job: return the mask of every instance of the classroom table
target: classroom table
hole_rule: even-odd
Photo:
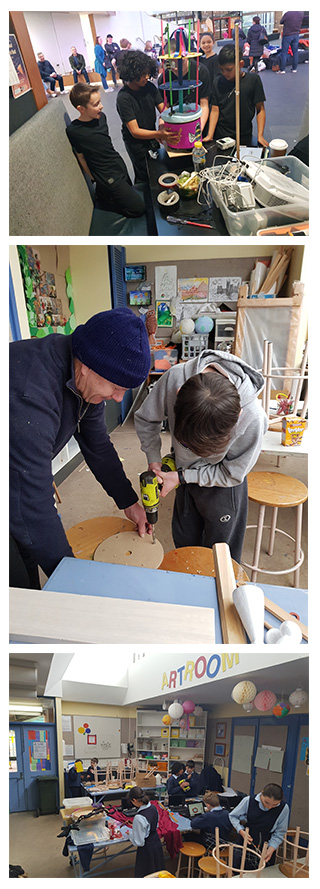
[[[287,446],[283,446],[281,442],[282,434],[280,431],[273,431],[269,429],[265,434],[262,441],[261,455],[268,455],[280,457],[289,457],[293,456],[297,458],[305,458],[308,456],[309,448],[309,429],[307,428],[304,432],[301,444],[299,445]]]
[[[200,237],[224,236],[229,234],[220,210],[213,203],[211,208],[204,202],[200,205],[196,198],[186,199],[180,198],[179,206],[175,211],[168,208],[164,214],[161,210],[157,198],[159,192],[163,190],[158,181],[160,176],[169,172],[178,175],[184,170],[193,172],[192,153],[182,156],[178,155],[170,158],[162,145],[158,152],[157,160],[147,157],[147,165],[149,185],[151,196],[151,202],[148,211],[148,226],[149,234],[154,234],[162,236],[181,236]],[[214,143],[207,143],[206,166],[211,167],[213,163],[215,156],[221,152]],[[179,217],[211,225],[213,228],[203,228],[199,226],[191,226],[179,224]],[[174,216],[177,220],[175,224],[167,221],[166,215]]]
[[[10,642],[107,643],[127,642],[132,637],[133,615],[135,621],[134,632],[136,641],[143,644],[146,638],[153,638],[154,626],[157,630],[157,641],[176,642],[182,640],[201,642],[222,643],[222,636],[215,579],[211,577],[113,564],[65,557],[59,564],[41,591],[10,589]],[[265,596],[287,611],[297,613],[302,623],[307,624],[307,590],[259,583]],[[266,619],[272,626],[279,627],[280,622],[266,611]],[[185,616],[185,623],[181,622],[181,614]]]
[[[92,784],[90,785],[82,784],[83,787],[86,793],[93,799],[93,803],[95,804],[113,799],[116,800],[122,800],[127,798],[130,789],[119,788],[107,789],[103,787],[99,788],[99,785]],[[157,785],[151,788],[150,787],[142,788],[145,792],[151,791],[159,794],[160,799],[161,797],[161,785]]]

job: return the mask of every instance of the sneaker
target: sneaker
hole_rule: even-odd
[[[109,87],[104,91],[107,92],[112,92],[114,88],[113,87]]]
[[[60,90],[60,95],[65,94],[67,94],[67,91],[65,90]]]
[[[278,70],[276,73],[278,74],[285,75],[286,72],[283,70]]]
[[[297,73],[297,69],[292,69],[291,73],[296,74]]]

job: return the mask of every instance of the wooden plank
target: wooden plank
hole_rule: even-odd
[[[102,643],[127,643],[133,639],[138,643],[143,644],[147,641],[161,643],[207,643],[211,645],[215,641],[214,618],[214,609],[202,607],[148,602],[43,591],[36,591],[13,588],[10,591],[10,642]]]
[[[236,587],[235,579],[230,552],[228,545],[224,543],[219,543],[213,545],[213,555],[215,567],[217,595],[220,615],[221,628],[223,643],[230,644],[248,644],[243,626],[237,611],[233,602],[233,592]]]
[[[298,625],[301,631],[303,638],[308,642],[308,627],[303,624],[295,618],[288,612],[267,598],[265,596],[265,610],[267,611],[282,622],[287,620],[291,620]],[[271,625],[268,625],[268,628],[271,628]],[[266,622],[264,626],[267,626]]]

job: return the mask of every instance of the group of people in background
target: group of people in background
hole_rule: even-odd
[[[115,88],[108,84],[108,72],[111,72],[113,85],[118,87],[116,105],[121,120],[124,145],[133,165],[135,186],[143,186],[148,179],[147,166],[148,155],[156,159],[159,144],[168,140],[169,125],[160,120],[164,108],[163,65],[157,56],[163,52],[148,39],[143,50],[135,49],[127,39],[123,38],[117,43],[110,32],[104,39],[97,35],[95,49],[95,71],[100,77],[105,93]],[[70,101],[80,114],[67,128],[67,135],[83,169],[96,185],[96,196],[102,208],[113,210],[129,217],[143,215],[145,208],[143,197],[133,188],[124,159],[113,148],[98,86],[90,82],[83,55],[73,45],[69,59],[74,79],[74,85],[70,93]],[[225,43],[219,53],[215,52],[214,34],[210,31],[202,32],[200,38],[199,87],[192,87],[184,97],[184,103],[195,104],[197,92],[202,112],[200,121],[202,141],[208,142],[229,136],[235,139],[235,94],[236,60],[234,27],[232,33],[233,40]],[[264,46],[268,41],[267,33],[258,16],[254,16],[251,26],[246,35],[238,18],[240,85],[240,139],[242,145],[267,147],[264,131],[266,119],[264,87],[257,70]],[[283,32],[281,59],[278,73],[285,73],[289,45],[292,47],[292,72],[296,72],[299,37],[304,12],[288,12],[282,16]],[[42,79],[54,96],[56,81],[64,93],[63,79],[40,52],[38,63]],[[193,38],[191,44],[184,27],[178,27],[170,37],[170,46],[164,46],[164,52],[173,55],[183,48],[197,49]],[[196,84],[197,64],[195,57],[190,60],[183,56],[183,74]],[[171,70],[171,85],[170,98],[174,105],[178,103],[179,93],[175,86],[178,80],[178,60]],[[245,69],[244,53],[249,46],[250,65]],[[171,130],[170,144],[173,148],[178,137]],[[256,116],[257,138],[253,141],[253,121]],[[78,82],[80,74],[84,75],[86,83]]]

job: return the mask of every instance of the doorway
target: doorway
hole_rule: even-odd
[[[11,813],[37,810],[39,791],[37,779],[57,775],[56,725],[45,723],[28,723],[20,724],[15,722],[10,724],[9,729],[9,804]]]

